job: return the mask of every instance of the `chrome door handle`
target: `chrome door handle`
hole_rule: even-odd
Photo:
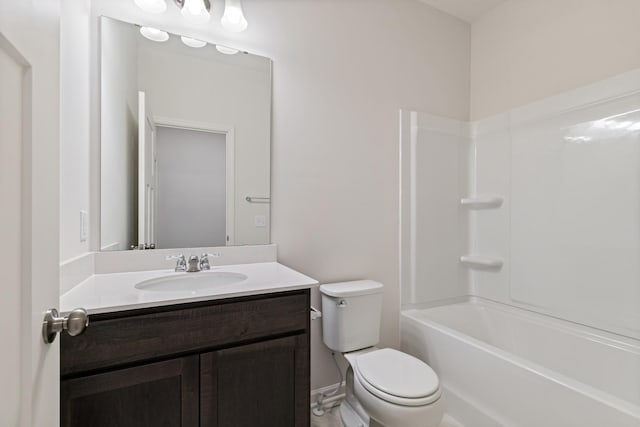
[[[58,333],[65,331],[71,336],[76,336],[82,334],[88,326],[89,322],[88,314],[86,310],[82,308],[77,308],[71,311],[67,317],[59,317],[58,311],[54,308],[49,310],[45,313],[42,330],[44,342],[48,344],[52,343],[55,339]]]

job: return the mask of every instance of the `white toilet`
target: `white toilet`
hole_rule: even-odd
[[[383,284],[370,280],[354,281],[321,285],[323,320],[323,341],[333,351],[342,353],[350,364],[346,380],[346,398],[340,406],[342,421],[346,427],[382,426],[387,427],[438,427],[445,412],[437,375],[428,365],[414,357],[399,351],[387,348],[381,349],[374,347],[379,342],[379,335]]]

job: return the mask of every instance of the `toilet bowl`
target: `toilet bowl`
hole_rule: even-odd
[[[320,289],[323,300],[323,339],[326,345],[334,351],[340,351],[349,362],[345,400],[341,405],[340,414],[346,427],[382,426],[387,427],[438,427],[444,414],[444,406],[437,375],[427,364],[414,357],[394,349],[375,347],[379,339],[379,328],[382,292],[382,284],[371,281],[357,281],[322,285]]]
[[[352,352],[344,355],[349,362],[353,375],[352,388],[353,395],[367,416],[375,420],[379,425],[387,427],[438,427],[443,416],[444,408],[438,378],[431,368],[422,361],[399,351],[387,348],[381,349],[374,348],[359,352]],[[360,415],[360,424],[366,426],[372,423]],[[349,403],[353,406],[353,400]]]

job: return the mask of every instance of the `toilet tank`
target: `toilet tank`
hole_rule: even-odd
[[[323,342],[331,349],[338,352],[348,352],[373,346],[379,342],[379,334],[381,317],[383,284],[370,280],[360,280],[320,285],[319,289],[322,295]]]

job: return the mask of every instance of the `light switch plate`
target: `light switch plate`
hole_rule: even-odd
[[[254,221],[255,227],[266,227],[266,216],[264,215],[257,215],[254,217]]]

